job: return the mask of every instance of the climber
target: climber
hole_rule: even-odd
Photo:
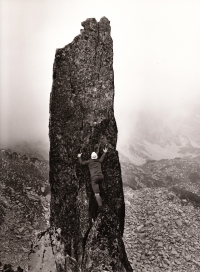
[[[91,159],[86,161],[82,161],[81,157],[82,153],[79,153],[78,156],[79,163],[82,165],[88,165],[91,177],[91,181],[93,192],[94,190],[95,197],[99,207],[103,206],[102,205],[102,200],[100,195],[99,184],[100,183],[104,180],[104,175],[102,174],[101,165],[105,157],[108,150],[108,149],[106,146],[103,150],[104,153],[102,155],[100,159],[98,159],[98,153],[94,152],[92,152],[91,157]]]

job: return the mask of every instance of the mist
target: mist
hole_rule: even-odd
[[[155,0],[149,1],[89,1],[47,1],[3,0],[1,4],[1,64],[0,68],[1,76],[0,82],[1,92],[1,110],[0,114],[1,148],[23,141],[30,142],[43,142],[48,146],[49,101],[52,82],[52,70],[56,48],[61,48],[72,41],[80,32],[82,21],[94,17],[98,20],[105,15],[110,20],[111,26],[111,34],[114,45],[114,67],[115,87],[114,110],[119,132],[118,141],[122,142],[131,138],[139,114],[143,112],[158,116],[164,120],[177,118],[179,116],[188,116],[199,109],[200,93],[200,80],[199,76],[200,66],[200,1],[159,1]]]

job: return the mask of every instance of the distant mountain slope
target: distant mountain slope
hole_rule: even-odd
[[[175,187],[190,192],[199,196],[200,198],[200,162],[199,157],[193,158],[177,158],[169,160],[162,160],[158,161],[154,160],[151,160],[140,166],[133,165],[129,160],[126,161],[124,157],[121,161],[120,159],[122,171],[122,177],[124,184],[129,186],[134,189],[139,189],[148,187],[151,188],[162,187],[173,188]]]
[[[25,268],[27,264],[27,260],[32,238],[33,238],[35,231],[39,231],[46,228],[48,221],[48,214],[45,212],[48,211],[49,203],[48,195],[49,191],[48,178],[48,165],[46,162],[40,161],[35,158],[32,160],[26,156],[21,156],[16,153],[13,157],[13,152],[9,150],[1,150],[0,155],[0,159],[2,163],[0,190],[0,242],[1,246],[0,251],[0,261],[3,263],[8,263],[14,266],[17,265]]]
[[[125,142],[127,143],[121,141],[118,146],[120,153],[129,158],[131,162],[137,165],[141,165],[150,159],[160,160],[161,159],[172,159],[176,157],[195,157],[200,155],[200,114],[198,106],[189,114],[173,116],[156,112],[147,111],[142,111],[134,118],[136,119],[130,132],[131,137]]]

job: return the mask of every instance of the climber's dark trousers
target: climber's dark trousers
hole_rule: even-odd
[[[92,177],[91,182],[92,180],[92,188],[95,194],[95,197],[98,204],[98,206],[102,206],[102,200],[100,195],[99,184],[100,183],[104,180],[104,176],[102,175],[100,176],[98,176]]]

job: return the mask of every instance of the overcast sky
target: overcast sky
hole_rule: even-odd
[[[56,48],[61,48],[72,41],[80,32],[81,22],[89,18],[94,18],[98,20],[105,15],[111,22],[111,34],[114,44],[115,102],[114,106],[120,141],[134,124],[138,112],[147,108],[160,114],[164,111],[177,115],[182,114],[200,103],[200,0],[195,0],[90,0],[0,0],[0,53],[1,121],[0,125],[1,135],[1,142],[25,139],[48,141],[49,100],[52,83],[52,70]]]

